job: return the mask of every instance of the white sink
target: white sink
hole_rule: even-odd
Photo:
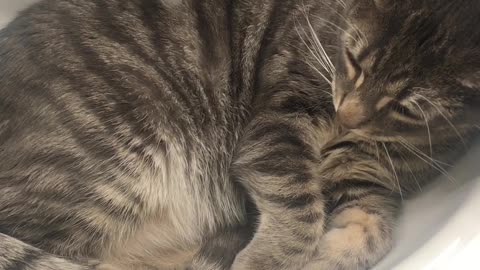
[[[374,270],[480,270],[480,264],[480,142],[471,151],[449,174],[455,179],[455,183],[445,177],[441,178],[416,198],[405,202],[404,211],[398,223],[396,233],[397,243],[392,251]],[[0,0],[0,28],[4,27],[15,15],[17,11],[38,0]]]
[[[3,28],[9,21],[15,17],[16,13],[31,4],[35,2],[38,2],[40,0],[0,0],[0,28]]]
[[[480,151],[480,143],[476,144],[463,160],[450,171],[450,177],[441,177],[419,196],[405,203],[404,212],[400,218],[396,232],[397,243],[390,255],[377,266],[374,270],[480,270]]]

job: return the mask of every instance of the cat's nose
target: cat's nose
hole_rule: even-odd
[[[368,110],[365,105],[358,96],[354,95],[347,95],[342,102],[339,107],[337,111],[337,118],[341,125],[349,129],[354,129],[359,128],[363,124],[369,120],[371,116]]]

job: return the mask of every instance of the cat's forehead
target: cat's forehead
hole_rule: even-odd
[[[415,1],[405,0],[401,1],[391,1],[395,3],[388,9],[379,10],[375,5],[364,5],[362,9],[371,9],[369,16],[361,16],[354,12],[350,11],[351,17],[342,36],[344,46],[354,54],[365,69],[380,71],[393,68],[401,68],[406,71],[437,68],[441,65],[454,64],[459,57],[470,58],[480,58],[480,34],[477,30],[480,16],[480,1],[469,0],[448,2],[448,5],[441,5],[441,1],[433,2],[429,0],[421,0]],[[369,2],[366,0],[358,0],[358,2]],[[362,15],[369,12],[361,11]],[[466,52],[469,56],[465,57]]]
[[[345,39],[347,39],[360,30],[367,39],[373,39],[388,35],[403,36],[403,39],[408,38],[417,38],[420,34],[424,38],[431,36],[437,32],[442,32],[442,35],[451,35],[451,37],[467,39],[470,37],[460,36],[469,31],[475,36],[479,35],[475,28],[468,28],[468,26],[475,26],[480,20],[480,1],[476,0],[461,0],[457,1],[435,0],[377,0],[351,0],[349,5],[345,8],[345,16],[347,20],[346,31],[342,33]]]

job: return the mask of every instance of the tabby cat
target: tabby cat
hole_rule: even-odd
[[[447,164],[455,161],[478,134],[480,99],[480,0],[44,0],[23,12],[0,33],[0,269],[42,270],[53,269],[73,270],[80,269],[302,270],[367,269],[376,264],[392,247],[392,231],[401,201],[438,174],[448,175]]]

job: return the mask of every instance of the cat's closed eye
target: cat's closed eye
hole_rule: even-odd
[[[363,72],[362,69],[358,63],[358,62],[352,52],[347,48],[345,48],[345,66],[348,79],[352,81],[355,81],[355,85],[359,84],[356,82],[361,78],[359,78]]]
[[[389,107],[391,110],[397,114],[401,115],[401,116],[406,118],[409,120],[422,120],[421,116],[420,116],[413,110],[408,107],[397,101],[392,101],[390,107]]]

